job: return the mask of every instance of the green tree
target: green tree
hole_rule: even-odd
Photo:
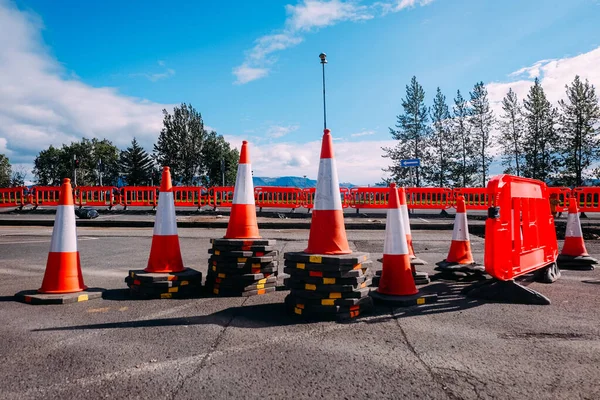
[[[10,187],[20,187],[25,185],[25,179],[27,175],[25,168],[22,167],[12,168]]]
[[[430,115],[432,122],[431,150],[433,159],[437,161],[424,168],[429,168],[430,173],[433,181],[441,187],[449,187],[453,185],[455,181],[453,173],[454,165],[456,157],[456,147],[455,138],[452,134],[451,127],[451,119],[448,106],[446,103],[446,98],[438,86],[433,106],[430,111]]]
[[[5,188],[10,186],[11,182],[11,176],[12,170],[11,165],[8,158],[4,154],[0,154],[0,187]]]
[[[189,185],[193,184],[194,178],[203,175],[202,162],[201,157],[207,134],[205,130],[201,114],[190,105],[183,103],[178,107],[174,107],[173,114],[169,114],[166,110],[163,110],[163,128],[160,133],[157,142],[154,146],[154,157],[159,166],[169,166],[174,180]]]
[[[48,186],[54,186],[59,185],[64,177],[68,177],[72,178],[72,160],[67,162],[68,164],[65,169],[61,162],[62,158],[63,150],[55,147],[51,145],[48,149],[40,151],[34,161],[34,166],[33,173],[36,178],[37,185]]]
[[[412,184],[419,187],[421,183],[421,167],[401,168],[400,161],[407,158],[411,158],[420,159],[423,165],[427,165],[429,158],[429,152],[427,146],[430,134],[430,129],[428,125],[428,110],[424,103],[425,93],[422,86],[418,83],[417,79],[414,75],[410,84],[406,86],[406,98],[402,100],[403,114],[397,116],[396,130],[390,128],[390,132],[393,138],[399,142],[394,148],[383,147],[385,153],[383,156],[392,160],[392,165],[382,170],[390,173],[395,181],[403,185],[409,184],[411,180],[410,177],[412,170],[414,170],[414,180]],[[427,177],[423,177],[423,180],[427,180]]]
[[[239,153],[237,149],[231,147],[229,143],[220,135],[213,131],[207,134],[205,145],[202,152],[203,167],[206,172],[201,179],[201,184],[208,187],[215,186],[221,186],[223,178],[221,166],[223,161],[225,170],[225,185],[234,185],[236,180],[237,168],[239,160]]]
[[[63,178],[69,177],[74,180],[75,159],[78,160],[79,166],[76,170],[77,176],[76,182],[78,186],[91,186],[99,184],[99,160],[101,159],[104,166],[103,179],[103,184],[109,185],[116,183],[119,171],[118,158],[120,150],[108,140],[88,139],[84,138],[79,142],[73,142],[69,145],[64,144],[60,149],[51,146],[47,149],[41,151],[35,159],[33,172],[39,185],[59,185]]]
[[[502,163],[506,168],[505,173],[514,174],[521,177],[522,171],[523,156],[524,124],[523,113],[522,108],[518,100],[516,93],[510,88],[508,94],[503,98],[502,105],[503,113],[499,121],[499,128],[501,133]]]
[[[475,151],[474,142],[471,136],[471,125],[470,120],[472,111],[468,103],[459,90],[454,100],[452,124],[453,135],[456,139],[457,144],[458,160],[454,167],[453,174],[457,179],[457,184],[463,187],[470,187],[474,185],[474,176],[477,170],[477,166],[475,158]]]
[[[567,184],[578,186],[583,184],[585,170],[591,166],[592,162],[599,158],[600,134],[598,127],[600,120],[600,108],[594,87],[586,80],[584,84],[577,75],[571,85],[566,85],[567,101],[562,100],[558,101],[562,111],[560,118],[561,126],[560,130],[562,143],[565,170],[563,172],[564,177],[567,178]]]
[[[146,185],[150,184],[151,175],[154,162],[147,152],[140,146],[134,136],[130,146],[120,154],[120,162],[121,171],[125,176],[127,185],[133,186],[140,185]]]
[[[555,126],[557,119],[557,113],[548,100],[538,79],[536,78],[533,85],[524,101],[524,114],[527,132],[524,137],[523,146],[524,158],[523,175],[527,177],[540,180],[545,182],[554,177],[559,167],[558,162],[558,158],[556,150],[559,142],[559,138]]]
[[[475,154],[483,188],[487,185],[487,177],[492,158],[490,154],[491,138],[491,132],[495,123],[493,113],[490,108],[487,90],[482,81],[475,84],[473,92],[470,92],[470,100],[472,111],[470,120],[471,122],[475,150]]]

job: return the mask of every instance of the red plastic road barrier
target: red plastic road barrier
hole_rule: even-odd
[[[32,203],[35,209],[39,206],[59,206],[59,199],[61,188],[60,186],[51,187],[47,186],[34,186],[30,191],[32,199]]]
[[[576,199],[578,207],[580,212],[600,212],[600,187],[578,187],[573,189],[572,196]]]
[[[114,196],[118,191],[117,187],[107,186],[81,186],[74,189],[74,204],[78,206],[102,207],[107,206],[111,209],[116,204]]]
[[[159,187],[146,186],[134,187],[128,186],[121,188],[120,204],[125,207],[125,209],[129,206],[136,206],[140,207],[147,206],[156,207],[157,203]]]
[[[22,207],[26,204],[25,197],[25,187],[16,187],[14,188],[8,188],[0,189],[0,207]]]
[[[302,191],[303,200],[302,201],[302,207],[309,209],[312,209],[314,205],[314,200],[316,188],[303,188]],[[348,208],[351,202],[351,191],[347,188],[340,188],[340,195],[342,203],[342,208]]]
[[[413,188],[406,188],[407,203],[408,209],[439,209],[441,210],[453,207],[453,194],[452,190],[443,188]]]
[[[571,189],[567,187],[548,187],[548,191],[550,198],[555,194],[556,194],[558,202],[555,206],[555,212],[565,212],[567,211],[570,199],[574,195]]]
[[[472,210],[487,210],[489,206],[488,196],[488,192],[486,188],[456,188],[453,190],[454,194],[454,198],[460,194],[464,196],[467,209]]]
[[[213,187],[209,189],[208,193],[209,205],[215,209],[218,207],[224,207],[229,208],[232,206],[233,198],[234,186],[228,186],[226,187]]]
[[[198,209],[203,206],[208,204],[208,192],[206,188],[202,187],[198,187],[192,186],[188,187],[184,186],[178,187],[172,187],[172,190],[174,198],[174,205],[177,207],[197,207]]]
[[[553,217],[550,212],[549,197],[546,184],[540,181],[507,175],[500,175],[491,179],[488,183],[488,195],[491,202],[485,229],[485,252],[484,257],[486,272],[496,279],[505,281],[542,268],[555,262],[558,254],[556,234]]]
[[[388,207],[389,188],[385,187],[372,187],[364,188],[356,187],[349,190],[349,206],[358,210],[361,209],[387,209]]]
[[[303,201],[302,190],[298,188],[288,187],[273,187],[263,186],[254,188],[254,195],[256,203],[256,207],[263,208],[263,207],[284,208],[297,208],[303,206],[302,199]]]

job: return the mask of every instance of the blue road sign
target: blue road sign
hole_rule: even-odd
[[[400,162],[400,166],[403,167],[420,167],[420,159],[408,159],[406,160],[401,160]]]

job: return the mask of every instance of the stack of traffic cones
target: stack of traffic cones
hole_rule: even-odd
[[[430,283],[430,279],[427,272],[420,271],[416,271],[416,265],[424,265],[426,262],[416,257],[414,250],[410,225],[407,202],[406,201],[406,190],[402,187],[398,187],[398,195],[400,203],[400,211],[403,224],[408,248],[412,274],[416,285],[425,285]],[[379,281],[381,277],[382,270],[378,270],[373,280],[373,286],[376,287],[379,285]],[[383,262],[383,259],[378,259],[379,262]]]
[[[171,179],[169,167],[164,167],[163,170],[150,254],[147,267],[143,270],[130,270],[125,280],[129,287],[132,295],[147,298],[182,298],[198,296],[201,292],[202,276],[201,272],[188,268],[184,268],[179,243]]]
[[[421,305],[437,301],[437,294],[420,294],[416,287],[413,277],[408,244],[406,238],[405,226],[402,217],[401,203],[396,186],[393,182],[390,186],[389,206],[387,214],[383,258],[383,267],[378,289],[369,294],[374,300],[397,306]]]
[[[243,141],[235,184],[233,203],[227,230],[224,238],[211,240],[212,246],[209,250],[210,255],[205,288],[209,294],[221,296],[243,296],[262,295],[276,290],[277,280],[278,252],[275,248],[276,240],[261,239],[257,223],[252,174],[248,145],[247,141]]]
[[[598,261],[589,255],[586,249],[582,232],[576,199],[572,198],[569,205],[567,223],[564,244],[561,252],[557,259],[558,266],[562,269],[589,270],[593,270]]]
[[[453,273],[457,271],[462,272],[472,272],[483,273],[486,269],[481,265],[474,262],[471,249],[466,208],[464,196],[458,195],[456,203],[456,212],[451,244],[448,255],[445,260],[438,262],[435,270],[443,272],[448,272]]]
[[[322,144],[314,206],[307,249],[302,252],[289,252],[284,254],[285,272],[291,275],[283,282],[291,291],[285,300],[287,308],[292,312],[308,318],[323,319],[343,319],[354,318],[372,308],[372,301],[368,294],[371,281],[368,277],[369,253],[352,253],[347,240],[339,188],[339,183],[333,150],[332,139],[329,129],[325,129]]]
[[[65,178],[61,186],[58,207],[56,213],[53,232],[44,276],[41,288],[36,291],[23,291],[16,294],[18,300],[31,304],[64,304],[84,301],[101,297],[103,289],[89,289],[84,283],[80,263],[80,258],[77,243],[74,202],[70,179]]]

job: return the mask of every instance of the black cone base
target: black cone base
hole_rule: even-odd
[[[462,291],[467,297],[496,302],[517,304],[540,305],[550,305],[550,300],[538,292],[518,284],[514,280],[502,281],[495,279],[491,279],[483,282],[475,283]]]

